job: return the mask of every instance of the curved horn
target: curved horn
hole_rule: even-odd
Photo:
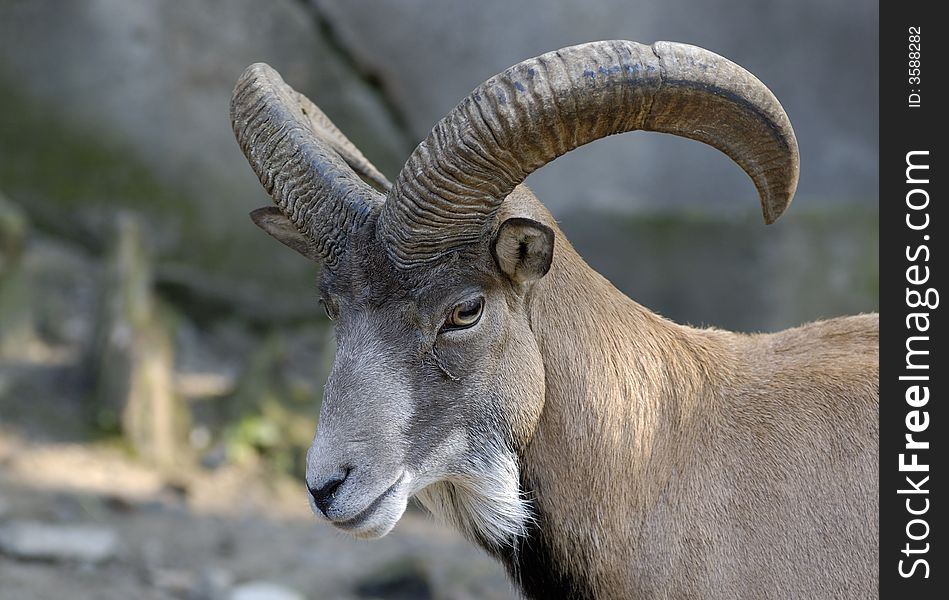
[[[325,267],[333,269],[345,247],[345,238],[364,223],[373,209],[382,203],[384,197],[360,179],[343,161],[333,146],[321,135],[320,118],[330,121],[310,101],[287,85],[275,70],[262,62],[247,67],[238,81],[233,92],[230,109],[232,125],[241,149],[264,187],[274,200],[278,207],[313,244]]]
[[[305,113],[314,132],[335,150],[347,165],[381,192],[386,192],[392,187],[391,183],[336,126],[328,116],[318,107],[302,94],[293,90],[293,94],[299,105],[307,107]]]
[[[457,248],[483,240],[492,224],[491,218],[505,197],[533,171],[572,149],[605,136],[635,130],[665,132],[710,144],[732,158],[753,180],[759,193],[766,223],[776,220],[791,201],[797,184],[799,165],[797,144],[787,114],[767,87],[743,68],[712,52],[682,43],[659,42],[649,46],[627,41],[601,41],[566,48],[521,62],[484,82],[436,125],[428,137],[413,151],[390,191],[377,230],[395,264],[405,269],[435,260]]]

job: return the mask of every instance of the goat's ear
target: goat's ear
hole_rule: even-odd
[[[269,206],[251,211],[250,216],[254,223],[275,239],[309,259],[314,261],[321,262],[321,258],[315,250],[310,242],[277,207]]]
[[[523,283],[539,279],[547,273],[551,265],[554,246],[554,233],[551,228],[539,222],[526,218],[514,217],[506,220],[502,223],[491,246],[491,250],[495,260],[502,271],[512,280],[517,283]]]

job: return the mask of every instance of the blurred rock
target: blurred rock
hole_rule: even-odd
[[[424,568],[415,561],[411,560],[393,562],[367,577],[356,586],[355,591],[358,597],[369,599],[405,600],[428,600],[434,598],[433,591]]]
[[[28,230],[27,217],[23,211],[9,200],[0,191],[0,279],[12,270],[14,265],[18,263],[24,248]]]
[[[178,569],[158,568],[151,570],[148,574],[148,580],[154,587],[178,597],[188,597],[196,582],[196,576],[192,571],[184,569]]]
[[[253,581],[241,584],[233,588],[228,596],[228,600],[305,600],[305,596],[294,590],[283,585],[277,583],[266,581]]]
[[[101,499],[95,495],[67,493],[55,493],[49,507],[50,513],[57,523],[70,524],[91,519],[98,520],[108,517],[105,513],[105,506]]]
[[[31,292],[23,264],[23,255],[29,228],[26,215],[19,207],[11,202],[0,191],[0,358],[22,352],[26,346],[34,341],[35,337]]]
[[[95,366],[97,382],[95,411],[100,424],[108,427],[114,423],[120,426],[122,433],[136,451],[145,459],[159,465],[169,466],[182,457],[188,420],[185,408],[173,391],[174,370],[173,347],[166,316],[162,315],[153,296],[151,266],[146,255],[140,222],[128,215],[118,218],[114,247],[111,251],[96,339]]]
[[[229,593],[233,585],[234,577],[227,569],[212,567],[205,569],[198,573],[191,569],[155,568],[150,569],[147,576],[150,584],[155,587],[178,598],[189,600],[224,600],[231,597]],[[284,596],[272,596],[277,600]],[[269,596],[260,596],[264,600]]]
[[[75,439],[87,433],[89,418],[85,410],[91,390],[86,361],[97,306],[100,269],[82,250],[74,245],[51,239],[35,229],[31,229],[12,272],[0,273],[0,420],[33,439]]]
[[[210,324],[204,319],[205,326],[199,327],[192,319],[180,321],[176,329],[175,341],[176,351],[176,390],[190,401],[210,400],[234,393],[240,367],[259,342],[246,325],[234,319],[219,320]],[[188,312],[190,317],[200,319],[201,315]]]
[[[209,470],[215,470],[227,463],[228,455],[227,446],[221,442],[213,446],[200,456],[200,462],[201,466]]]
[[[37,233],[31,239],[24,258],[24,265],[35,296],[33,306],[39,335],[51,345],[73,348],[82,352],[88,351],[95,323],[102,282],[102,269],[97,256],[89,254],[76,244]]]
[[[201,573],[194,585],[186,596],[188,600],[222,600],[226,598],[229,590],[233,584],[234,578],[231,572],[222,568],[208,568]]]
[[[11,521],[0,527],[0,552],[22,560],[38,560],[60,562],[64,561],[95,564],[111,559],[116,555],[118,548],[118,537],[113,529],[95,525],[59,525],[30,521]]]

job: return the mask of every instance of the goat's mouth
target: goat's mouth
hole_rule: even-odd
[[[396,481],[354,516],[339,521],[331,520],[332,525],[356,537],[369,539],[381,537],[389,533],[404,513],[407,503],[408,495],[403,484],[409,479],[407,471],[403,471]]]

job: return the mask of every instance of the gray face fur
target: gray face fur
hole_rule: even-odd
[[[408,498],[415,494],[434,512],[480,542],[498,546],[520,532],[529,514],[520,493],[516,451],[539,417],[543,395],[543,367],[525,309],[525,285],[519,281],[543,275],[549,262],[553,241],[544,225],[525,220],[519,227],[504,227],[490,249],[487,243],[437,267],[407,272],[395,269],[381,247],[374,243],[374,218],[356,236],[337,269],[321,273],[320,293],[335,326],[338,353],[326,386],[318,430],[307,460],[307,486],[319,490],[326,482],[345,478],[324,504],[326,518],[337,527],[359,537],[379,537],[389,532],[404,512]],[[479,321],[468,328],[451,328],[445,323],[455,307],[482,298],[484,302]],[[511,277],[500,268],[506,246],[518,247],[528,232],[541,241],[513,258],[520,270]],[[324,515],[311,499],[315,514]]]

